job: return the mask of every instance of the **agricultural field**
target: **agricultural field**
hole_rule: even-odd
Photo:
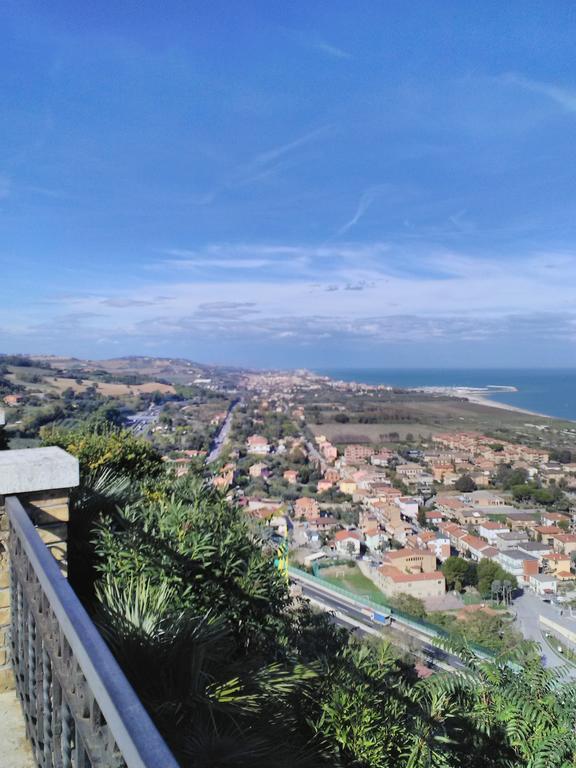
[[[61,393],[70,388],[76,393],[84,392],[91,387],[95,387],[98,392],[104,396],[115,397],[122,397],[126,396],[131,397],[144,393],[148,393],[159,392],[163,394],[175,394],[175,389],[173,385],[154,381],[141,384],[131,384],[102,382],[91,379],[80,379],[53,377],[45,377],[43,381],[46,385]]]
[[[576,447],[576,435],[573,423],[477,403],[462,399],[445,397],[421,396],[417,393],[386,394],[383,398],[341,393],[338,399],[332,392],[330,397],[317,402],[305,404],[306,426],[315,435],[324,435],[332,442],[339,444],[354,442],[363,442],[381,445],[405,440],[411,436],[416,440],[428,440],[433,434],[444,431],[477,431],[492,435],[496,439],[517,440],[533,446]]]

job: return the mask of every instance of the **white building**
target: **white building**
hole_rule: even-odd
[[[402,515],[414,520],[417,518],[419,506],[423,501],[421,497],[414,497],[402,496],[394,499],[394,503],[398,506]]]
[[[557,581],[554,575],[546,574],[534,574],[529,577],[529,587],[537,594],[543,596],[548,596],[557,594]]]
[[[497,535],[501,533],[508,533],[509,530],[506,524],[492,521],[488,521],[479,525],[478,529],[479,535],[493,545],[495,544]]]

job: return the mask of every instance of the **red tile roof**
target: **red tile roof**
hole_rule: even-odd
[[[442,572],[436,571],[428,573],[418,573],[410,574],[404,573],[394,566],[388,565],[383,565],[378,568],[380,573],[398,583],[402,583],[414,581],[439,580],[444,580],[444,576]]]

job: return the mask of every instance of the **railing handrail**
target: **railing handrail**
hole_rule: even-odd
[[[128,768],[178,768],[178,764],[113,655],[69,584],[60,571],[56,561],[42,541],[18,498],[14,496],[6,498],[6,509],[11,524],[20,539],[23,548],[64,634],[94,696]]]

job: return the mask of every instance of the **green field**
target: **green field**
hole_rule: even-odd
[[[353,593],[384,605],[388,604],[385,595],[374,584],[371,580],[364,576],[356,565],[352,568],[345,566],[340,566],[332,567],[320,570],[319,576],[323,579],[335,585],[348,590]]]

